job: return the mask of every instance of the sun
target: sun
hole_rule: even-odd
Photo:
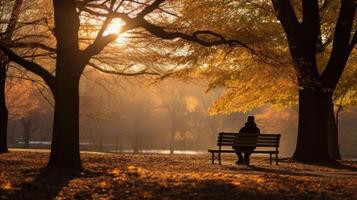
[[[121,20],[119,19],[113,19],[112,21],[107,28],[105,32],[104,30],[104,35],[114,34],[118,34],[122,26],[126,24]],[[126,34],[124,33],[117,38],[115,42],[118,44],[124,44],[125,42]]]

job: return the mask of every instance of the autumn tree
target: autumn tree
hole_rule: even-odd
[[[302,5],[302,18],[299,19],[291,2],[287,1],[272,0],[276,14],[284,29],[287,38],[290,51],[296,72],[299,86],[299,114],[298,137],[297,146],[293,157],[297,160],[302,161],[325,161],[330,159],[328,139],[329,123],[335,123],[335,120],[331,121],[329,116],[334,116],[332,98],[337,85],[347,63],[349,57],[357,41],[357,32],[352,29],[355,17],[357,3],[351,0],[343,0],[340,2],[339,15],[335,26],[332,49],[329,60],[322,71],[319,71],[316,56],[318,51],[324,44],[321,28],[320,15],[321,5],[330,3],[326,1],[319,4],[319,0],[311,1],[301,1]]]
[[[20,56],[12,50],[4,43],[0,44],[0,49],[4,51],[11,61],[15,62],[30,71],[40,76],[46,83],[53,93],[55,104],[53,132],[50,161],[48,166],[78,169],[82,169],[79,150],[79,82],[85,67],[89,64],[92,57],[98,54],[110,43],[117,39],[118,35],[136,29],[144,30],[151,35],[164,39],[171,39],[180,38],[207,46],[222,44],[242,45],[238,40],[226,40],[221,36],[210,31],[199,31],[192,33],[179,32],[172,30],[166,30],[161,26],[152,21],[154,18],[147,19],[152,12],[156,15],[160,12],[164,0],[149,1],[141,2],[123,0],[119,1],[85,1],[63,0],[53,0],[53,13],[54,33],[57,43],[55,48],[56,52],[55,75],[42,66],[38,63],[27,60]],[[86,46],[81,46],[79,42],[79,32],[81,25],[81,17],[84,14],[104,18],[103,23],[96,34],[96,38],[91,43]],[[124,22],[117,34],[113,34],[105,35],[104,33],[111,21],[117,17]],[[205,40],[201,38],[205,35],[214,36],[214,40]],[[158,16],[158,24],[160,20]]]
[[[202,66],[210,65],[217,68],[203,71],[213,74],[209,77],[212,81],[211,87],[226,86],[228,90],[221,100],[216,102],[213,113],[248,110],[266,103],[270,103],[290,106],[299,103],[299,118],[297,146],[293,158],[300,161],[324,161],[339,158],[337,131],[333,109],[333,98],[337,96],[336,88],[350,56],[354,51],[356,40],[355,2],[346,0],[341,2],[333,1],[285,1],[281,0],[267,1],[231,1],[213,2],[208,0],[203,2],[196,2],[187,6],[186,16],[195,17],[190,11],[198,9],[197,5],[209,5],[207,9],[199,12],[207,13],[215,11],[210,18],[217,29],[229,33],[231,38],[241,35],[241,40],[255,50],[254,55],[250,56],[240,50],[230,49],[220,49],[192,54],[192,56],[201,55],[198,62],[199,70],[206,69]],[[196,16],[194,27],[200,27],[203,20]],[[232,14],[226,16],[227,12]]]
[[[7,93],[6,98],[7,103],[11,119],[19,121],[22,126],[24,143],[24,147],[29,147],[30,138],[32,133],[35,131],[34,120],[34,116],[36,112],[44,112],[46,107],[42,105],[40,99],[42,98],[41,93],[37,90],[42,86],[37,83],[29,80],[24,80],[25,77],[17,76],[8,76],[8,81],[12,81],[14,83],[8,84],[6,92]],[[10,73],[14,75],[14,72]]]
[[[28,6],[34,3],[32,0],[28,0],[25,2],[22,0],[8,0],[0,2],[0,6],[1,9],[0,16],[1,23],[0,28],[0,41],[14,48],[27,48],[27,51],[22,51],[19,53],[23,56],[29,57],[33,59],[39,56],[45,56],[45,51],[39,54],[32,50],[34,48],[47,48],[43,45],[39,45],[38,41],[45,36],[41,34],[41,31],[36,32],[39,34],[34,34],[32,30],[44,24],[44,20],[31,14],[42,8],[31,8]],[[8,76],[9,70],[15,66],[10,64],[10,60],[4,52],[0,52],[0,73],[1,77],[0,88],[0,114],[1,112],[0,121],[0,152],[7,152],[7,135],[8,113],[5,98],[6,98],[5,85]],[[22,33],[28,34],[25,37]],[[30,79],[32,77],[26,77]]]
[[[0,153],[8,152],[7,143],[7,136],[8,114],[8,110],[6,104],[5,96],[5,92],[6,74],[9,62],[10,62],[6,55],[2,52],[0,52]],[[0,4],[0,10],[1,8],[0,17],[1,22],[0,29],[0,40],[9,42],[16,29],[16,23],[17,23],[22,3],[22,0],[15,0],[14,2],[10,1],[2,1]]]

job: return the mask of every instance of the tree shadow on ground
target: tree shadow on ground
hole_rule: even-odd
[[[182,182],[178,184],[173,183],[155,182],[148,180],[137,179],[135,182],[135,186],[130,183],[135,181],[129,181],[115,186],[115,193],[113,193],[113,199],[206,199],[215,199],[219,200],[228,199],[237,199],[242,200],[249,199],[286,199],[287,194],[277,191],[267,191],[259,190],[259,188],[250,187],[246,185],[236,185],[229,182],[217,180],[192,181]],[[311,197],[309,194],[297,194],[297,197],[304,199]],[[124,190],[126,188],[130,188],[130,192]]]
[[[54,199],[60,192],[71,180],[79,175],[79,172],[74,172],[70,170],[64,170],[49,168],[44,168],[40,170],[38,175],[35,175],[34,179],[28,182],[25,182],[19,186],[19,190],[15,190],[12,194],[9,195],[8,199],[18,200],[27,199],[41,200],[42,199]],[[23,171],[23,173],[30,173],[32,172]]]
[[[231,170],[240,171],[245,171],[254,173],[257,172],[272,174],[285,175],[299,176],[303,176],[320,177],[325,176],[324,174],[329,172],[324,171],[320,173],[318,172],[320,171],[315,172],[311,171],[302,171],[291,169],[279,168],[271,168],[267,167],[264,165],[263,167],[254,165],[248,165],[250,166],[242,167],[231,166],[227,169]],[[312,162],[306,162],[301,164],[304,164],[319,167],[324,167],[332,169],[341,170],[346,170],[349,172],[357,172],[357,168],[351,165],[346,164],[341,161],[335,161],[333,162],[318,163]],[[284,162],[288,164],[290,163],[294,163],[296,162],[290,159],[285,159],[281,161]],[[347,175],[345,174],[340,172],[341,175]],[[350,175],[352,174],[347,174]]]
[[[333,169],[344,170],[348,170],[352,172],[357,172],[357,167],[356,167],[343,163],[343,161],[334,161],[332,162],[316,163],[310,163],[312,162],[308,163],[310,162],[304,163],[306,164],[318,166],[325,167]]]
[[[300,163],[308,165],[316,166],[320,167],[324,167],[332,169],[341,170],[350,170],[348,171],[356,172],[357,171],[357,167],[351,165],[357,165],[357,162],[355,161],[345,161],[341,160],[343,161],[339,161],[321,162],[300,162]],[[284,159],[279,159],[279,162],[290,163],[295,163],[298,161],[295,161],[291,158],[282,158]]]

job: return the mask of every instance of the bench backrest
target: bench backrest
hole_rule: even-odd
[[[240,133],[232,133],[220,132],[218,136],[217,144],[220,148],[223,146],[229,146],[250,147],[273,147],[278,148],[279,146],[281,134],[262,134]]]

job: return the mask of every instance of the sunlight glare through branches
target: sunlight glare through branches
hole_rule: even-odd
[[[104,33],[104,35],[115,34],[119,34],[121,27],[125,24],[122,20],[118,19],[113,19]],[[124,33],[122,34],[120,34],[118,38],[115,41],[116,44],[124,44],[125,42],[126,34]]]

